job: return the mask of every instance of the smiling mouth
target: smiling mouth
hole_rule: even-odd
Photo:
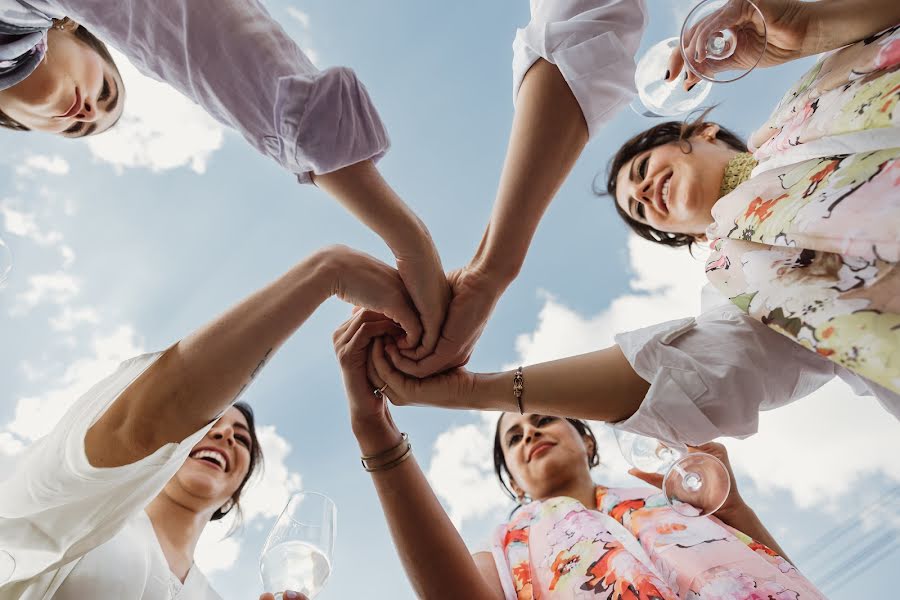
[[[660,211],[667,213],[669,212],[669,198],[672,175],[671,173],[667,175],[661,187],[660,198]]]
[[[81,95],[79,90],[76,86],[75,91],[75,97],[72,105],[64,114],[60,115],[60,118],[68,118],[73,116],[79,112],[81,108]]]
[[[191,454],[190,458],[203,462],[227,472],[227,461],[224,455],[220,451],[205,449],[199,449]]]

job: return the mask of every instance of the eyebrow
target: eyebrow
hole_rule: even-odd
[[[80,134],[75,136],[70,136],[76,138],[80,138],[85,137],[91,135],[95,131],[97,127],[96,123],[91,123],[91,124],[83,128]]]

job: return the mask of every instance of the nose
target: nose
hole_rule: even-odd
[[[230,446],[234,445],[235,442],[233,434],[233,428],[229,426],[223,426],[219,427],[215,427],[211,429],[209,435],[216,440],[223,440]]]
[[[95,103],[91,98],[85,99],[81,109],[75,116],[76,119],[86,122],[92,122],[97,120],[98,116],[95,105]]]
[[[534,439],[539,438],[542,434],[540,430],[531,425],[527,425],[524,431],[524,436],[526,444]]]

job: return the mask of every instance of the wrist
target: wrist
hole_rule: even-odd
[[[739,497],[737,501],[723,507],[715,513],[717,518],[737,529],[742,529],[738,525],[757,518],[755,513],[752,508],[748,505]]]
[[[495,410],[505,412],[518,412],[518,405],[513,390],[514,371],[507,372],[474,374],[473,401],[466,404],[470,407],[477,410]]]
[[[377,416],[351,417],[351,426],[358,443],[362,455],[375,455],[386,451],[396,446],[402,441],[402,435],[390,417],[382,414]]]
[[[480,249],[469,263],[469,269],[482,275],[496,297],[501,296],[506,289],[518,276],[522,265],[521,261],[508,252],[494,252]]]

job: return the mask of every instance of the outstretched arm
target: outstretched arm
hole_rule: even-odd
[[[211,322],[172,346],[116,399],[110,407],[87,432],[84,449],[91,464],[98,467],[110,467],[134,463],[169,442],[179,442],[211,421],[232,404],[279,348],[305,321],[321,303],[334,294],[345,300],[380,311],[410,330],[418,328],[418,319],[397,271],[368,256],[345,247],[332,247],[318,252],[298,264],[271,284],[242,301]]]
[[[417,596],[421,598],[464,598],[476,600],[503,600],[503,591],[492,560],[476,560],[469,552],[412,455],[391,468],[373,471],[371,475],[398,554]],[[375,396],[367,369],[369,351],[373,338],[396,334],[396,328],[380,315],[360,310],[334,333],[334,343],[350,405],[352,427],[363,456],[376,456],[399,446],[398,452],[403,453],[405,446],[399,431],[392,420],[384,399]],[[385,460],[372,460],[373,467],[385,464]],[[395,453],[386,457],[387,462],[403,455]]]

